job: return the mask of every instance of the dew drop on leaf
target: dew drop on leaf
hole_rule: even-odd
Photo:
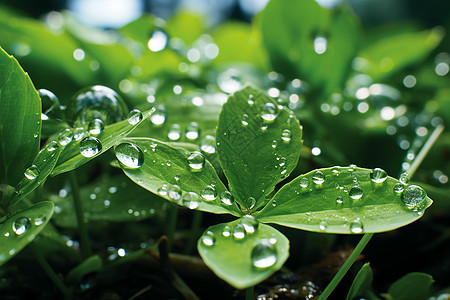
[[[155,110],[150,117],[150,120],[152,124],[156,126],[160,126],[164,124],[166,120],[167,115],[166,114],[166,109],[164,105],[160,104],[155,106]]]
[[[216,145],[215,137],[211,135],[206,135],[200,142],[200,147],[201,151],[206,152],[204,153],[212,154],[216,152],[215,143]]]
[[[263,122],[261,123],[261,127],[260,127],[263,132],[267,130],[268,128],[268,124]]]
[[[200,204],[199,200],[199,196],[197,193],[193,192],[187,192],[183,197],[183,205],[184,205],[190,209],[194,209],[198,208]]]
[[[397,183],[394,187],[393,189],[394,193],[399,194],[401,194],[403,191],[405,186],[401,183]]]
[[[223,228],[222,232],[222,236],[227,237],[229,237],[231,234],[231,228],[227,225]]]
[[[201,191],[201,197],[206,200],[209,201],[215,200],[217,196],[217,193],[215,188],[211,185],[207,185],[203,187]]]
[[[270,267],[274,265],[277,261],[277,255],[276,248],[267,240],[262,240],[252,249],[251,256],[251,260],[254,267],[258,269],[265,269]]]
[[[186,126],[186,130],[185,135],[188,140],[196,140],[199,136],[200,132],[200,128],[199,124],[195,122],[191,122]]]
[[[46,220],[46,217],[44,216],[36,218],[35,218],[33,222],[33,223],[35,226],[39,226],[43,224]]]
[[[58,150],[59,144],[55,141],[51,141],[47,144],[46,149],[47,147],[47,151],[52,152],[56,150],[57,148]]]
[[[276,119],[277,115],[277,107],[274,103],[268,102],[269,103],[265,103],[261,109],[261,117],[265,122],[270,123],[274,121]]]
[[[336,203],[338,204],[342,204],[343,202],[343,197],[342,196],[338,196],[336,199]]]
[[[243,114],[242,119],[241,117],[241,122],[244,127],[248,126],[249,122],[248,124],[249,120],[249,116],[247,114]]]
[[[131,125],[135,125],[142,121],[143,119],[143,115],[140,110],[136,109],[133,109],[133,110],[129,112],[128,117],[127,115],[128,123]]]
[[[26,169],[24,173],[25,177],[30,180],[34,180],[39,176],[40,172],[39,168],[35,165],[32,165]]]
[[[350,189],[349,194],[350,198],[355,199],[353,200],[358,200],[362,198],[363,194],[363,190],[362,189],[359,185],[355,185]]]
[[[328,225],[329,224],[325,221],[321,221],[319,224],[319,228],[321,231],[325,231]]]
[[[385,181],[387,179],[388,175],[383,169],[379,168],[374,168],[370,174],[371,181],[375,183],[381,183]]]
[[[97,135],[104,131],[105,126],[104,125],[103,120],[95,118],[97,119],[94,119],[89,123],[88,128],[89,133],[93,135]]]
[[[241,240],[245,238],[246,234],[245,228],[244,228],[243,224],[239,223],[240,224],[235,225],[232,232],[234,238],[238,240]]]
[[[309,186],[309,182],[310,183],[308,178],[306,177],[304,177],[300,179],[299,182],[300,187],[305,188]]]
[[[253,209],[256,204],[256,199],[253,197],[249,197],[246,202],[248,209]]]
[[[15,233],[15,234],[19,236],[23,234],[30,228],[31,224],[30,220],[29,219],[25,217],[22,217],[15,220],[12,225],[12,228]]]
[[[313,182],[316,184],[323,184],[325,180],[325,176],[323,172],[319,171],[316,171],[313,175]]]
[[[220,198],[221,202],[225,204],[226,205],[231,206],[233,204],[234,200],[233,196],[232,195],[229,191],[225,191],[220,194]]]
[[[188,164],[191,169],[191,171],[193,171],[197,172],[203,169],[205,162],[205,158],[202,153],[198,152],[194,152],[190,154],[187,159]]]
[[[399,180],[403,185],[407,185],[409,182],[409,175],[406,173],[402,173],[400,176]]]
[[[57,139],[59,144],[62,146],[65,146],[69,144],[73,139],[73,133],[71,129],[66,129],[59,134]]]
[[[215,245],[216,239],[213,233],[214,232],[208,231],[206,233],[202,235],[201,240],[203,245],[207,247],[210,247]]]
[[[241,223],[244,227],[246,233],[251,234],[252,234],[258,229],[259,223],[255,217],[251,215],[246,215],[242,217],[241,222]]]
[[[405,188],[402,194],[401,198],[403,202],[408,208],[412,209],[416,207],[422,203],[426,198],[427,196],[425,191],[422,187],[415,185],[409,185],[409,186]]]
[[[88,157],[92,157],[96,155],[101,152],[102,148],[102,146],[100,140],[94,137],[86,137],[80,142],[79,146],[80,152],[83,156]]]
[[[282,131],[281,138],[284,142],[289,142],[291,139],[291,135],[292,135],[290,130],[289,129],[285,129]]]
[[[352,222],[351,221],[349,228],[350,226],[350,231],[353,233],[362,233],[364,230],[362,222],[358,219],[357,219]]]
[[[181,188],[177,185],[171,185],[168,189],[168,194],[169,198],[176,201],[180,200],[181,196]]]
[[[165,184],[159,188],[157,192],[160,196],[166,196],[168,193],[168,188],[166,184]]]
[[[148,49],[153,52],[157,52],[161,51],[165,49],[168,42],[168,36],[166,32],[162,29],[158,28],[153,31],[149,40],[147,44]]]
[[[169,129],[168,134],[168,138],[173,141],[176,141],[180,139],[181,137],[181,128],[179,124],[173,124]]]
[[[132,143],[126,142],[118,145],[114,147],[115,154],[118,160],[125,166],[132,169],[136,169],[141,167],[144,162],[144,154],[142,150],[136,145]]]

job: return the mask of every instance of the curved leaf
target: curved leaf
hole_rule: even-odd
[[[428,274],[424,273],[417,272],[413,272],[404,276],[396,281],[389,287],[388,294],[391,299],[400,300],[416,300],[427,299],[430,295],[430,288],[434,281],[432,276]]]
[[[238,239],[234,236],[233,231],[238,226],[240,228],[243,218],[232,222],[219,224],[208,228],[198,242],[198,250],[203,260],[209,268],[213,270],[215,274],[233,286],[240,289],[246,288],[254,285],[267,278],[282,267],[289,255],[289,240],[281,233],[272,227],[264,224],[260,224],[253,234],[246,233],[244,238]]]
[[[38,235],[49,221],[53,213],[54,206],[52,202],[44,201],[36,204],[31,207],[20,212],[14,215],[4,222],[0,224],[0,265],[3,264],[19,252]]]
[[[372,284],[373,278],[373,273],[369,263],[365,263],[361,268],[357,274],[351,286],[346,298],[347,300],[351,300],[356,298],[358,296],[364,296],[366,292],[370,290]]]
[[[256,201],[256,208],[265,202],[265,197],[272,192],[276,184],[288,176],[297,165],[302,143],[302,131],[299,122],[289,110],[278,106],[275,101],[260,90],[248,86],[232,95],[224,106],[219,119],[219,123],[216,135],[217,147],[220,162],[230,185],[230,189],[239,203],[248,209],[252,208],[252,203],[248,199],[252,196]],[[273,114],[269,113],[271,109],[275,110]]]
[[[126,120],[106,126],[104,131],[95,137],[101,142],[101,151],[96,155],[92,157],[86,157],[81,154],[79,144],[80,138],[77,142],[74,138],[69,144],[65,146],[61,154],[57,165],[51,175],[53,176],[73,170],[105,152],[137,128],[138,125],[140,124],[156,110],[154,108],[143,113],[143,118],[138,124],[131,124]]]
[[[220,195],[227,190],[217,175],[213,166],[206,160],[201,168],[197,165],[193,170],[188,163],[188,158],[192,153],[180,148],[175,148],[166,143],[161,142],[150,138],[126,138],[123,142],[129,142],[137,146],[143,153],[143,163],[141,167],[132,169],[122,165],[121,166],[126,175],[136,183],[153,193],[157,194],[164,198],[177,204],[183,205],[200,210],[216,213],[230,213],[236,216],[243,215],[234,201],[231,205],[227,205],[220,200]],[[202,197],[203,192],[205,187],[211,187],[214,191],[210,193],[209,197]]]
[[[371,180],[372,170],[349,166],[351,167],[338,167],[315,170],[300,176],[284,186],[274,195],[273,200],[276,206],[268,205],[260,212],[255,215],[262,222],[280,224],[286,226],[317,232],[340,233],[363,233],[388,231],[408,224],[420,218],[426,208],[432,204],[432,200],[427,197],[417,206],[409,208],[403,201],[406,196],[406,190],[398,193],[394,192],[394,187],[398,184],[403,187],[398,180],[388,176],[382,183],[376,183]],[[319,181],[318,171],[324,175],[324,180],[322,184],[314,183]],[[305,181],[309,182],[307,186],[305,187]]]
[[[39,150],[41,123],[41,104],[39,96],[32,83],[29,77],[23,70],[18,63],[16,59],[8,55],[0,46],[0,167],[0,184],[8,184],[15,187],[22,178],[24,170],[29,167]]]

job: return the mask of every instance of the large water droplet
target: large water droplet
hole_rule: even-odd
[[[215,143],[216,145],[215,137],[211,135],[206,135],[200,142],[200,147],[201,151],[206,152],[204,153],[212,154],[216,152]]]
[[[93,135],[97,135],[104,131],[105,126],[104,125],[103,121],[100,119],[94,119],[89,123],[88,128],[89,133]]]
[[[206,200],[208,201],[212,201],[216,199],[217,195],[216,189],[211,185],[205,185],[201,191],[201,197]]]
[[[241,240],[245,238],[246,234],[245,228],[244,228],[243,224],[240,223],[235,226],[234,227],[232,233],[234,238],[238,240]]]
[[[30,180],[34,180],[35,179],[39,176],[40,172],[39,168],[36,165],[32,165],[26,169],[24,173],[25,177]]]
[[[199,200],[199,196],[197,193],[193,192],[187,192],[183,197],[183,205],[184,205],[190,209],[194,209],[198,208],[200,204]]]
[[[171,185],[168,189],[168,194],[169,198],[176,201],[180,200],[182,192],[180,186],[176,185]]]
[[[282,131],[281,138],[282,140],[286,142],[289,142],[291,139],[291,135],[292,137],[291,131],[289,129],[285,129]]]
[[[271,244],[268,240],[261,240],[252,250],[251,254],[251,258],[253,266],[258,269],[265,269],[270,267],[274,265],[277,261],[277,252],[275,246]]]
[[[206,233],[202,235],[201,240],[203,245],[209,247],[213,246],[215,244],[216,240],[216,239],[213,232],[209,231],[206,232]]]
[[[277,110],[277,106],[273,103],[269,102],[264,104],[261,110],[261,117],[265,122],[270,123],[274,121],[276,119],[278,111]]]
[[[372,181],[372,182],[377,183],[381,183],[385,181],[387,179],[388,175],[383,169],[379,168],[374,168],[370,174],[370,177]]]
[[[125,166],[129,168],[134,169],[141,167],[144,162],[144,154],[142,150],[138,146],[134,144],[129,142],[125,142],[118,145],[114,147],[115,154],[118,160]]]
[[[64,109],[61,105],[59,100],[55,94],[48,90],[44,89],[39,89],[38,92],[41,99],[42,107],[42,120],[46,120],[51,119],[59,120],[63,118],[64,116]]]
[[[220,198],[221,202],[225,204],[226,205],[230,206],[234,203],[234,199],[232,195],[229,191],[225,191],[220,194]]]
[[[196,140],[199,136],[200,128],[199,124],[195,122],[191,122],[186,126],[186,130],[185,135],[188,140]]]
[[[246,233],[251,234],[252,234],[258,229],[259,223],[255,217],[251,215],[244,215],[241,220],[241,224],[243,225],[246,232]]]
[[[12,227],[13,231],[19,236],[23,234],[30,228],[31,224],[30,220],[29,219],[25,217],[22,217],[17,219],[13,222]]]
[[[164,124],[166,120],[166,109],[164,105],[160,104],[155,106],[155,110],[150,117],[150,120],[153,125],[159,126]]]
[[[80,152],[83,156],[88,157],[92,157],[96,155],[101,152],[102,148],[102,146],[100,140],[94,137],[86,137],[80,142],[79,146]]]
[[[61,146],[65,146],[70,143],[73,139],[73,133],[71,129],[65,129],[65,130],[59,133],[58,138],[58,142]]]
[[[194,152],[190,154],[187,159],[188,164],[191,169],[191,171],[193,171],[197,172],[203,169],[205,162],[205,158],[202,153],[198,152]]]
[[[231,234],[231,228],[227,225],[223,228],[222,232],[222,236],[227,237],[229,237]]]
[[[361,199],[363,195],[363,191],[361,187],[357,185],[355,185],[350,189],[349,194],[350,198],[357,200]]]
[[[402,200],[405,205],[407,205],[407,207],[411,209],[415,208],[419,205],[425,200],[427,196],[425,191],[422,187],[415,185],[410,185],[404,189],[402,196]]]
[[[349,228],[352,233],[361,233],[365,230],[364,229],[362,222],[358,219],[357,219],[350,223],[350,224]]]
[[[323,172],[319,171],[316,171],[313,175],[312,179],[315,184],[323,184],[325,180],[325,176]]]
[[[178,124],[173,124],[169,129],[168,134],[168,138],[173,141],[176,141],[180,139],[181,137],[181,126]]]
[[[143,119],[143,115],[140,110],[136,109],[133,109],[133,110],[129,112],[128,117],[127,115],[128,123],[131,125],[135,125],[142,121]]]
[[[300,179],[299,182],[300,187],[305,188],[309,186],[309,182],[310,183],[308,178],[306,177],[304,177]]]

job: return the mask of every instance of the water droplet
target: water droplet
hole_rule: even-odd
[[[290,130],[288,129],[284,129],[282,132],[281,139],[286,142],[289,142],[291,139],[291,135],[292,135]]]
[[[253,197],[249,197],[246,202],[248,209],[253,209],[255,207],[256,203],[256,199]]]
[[[299,182],[300,187],[305,188],[309,186],[309,182],[310,183],[308,178],[306,177],[304,177],[300,179]]]
[[[403,185],[407,185],[409,182],[409,177],[407,173],[402,173],[400,176],[399,180]]]
[[[217,195],[216,189],[211,185],[205,185],[201,191],[201,197],[208,201],[212,201],[216,199]]]
[[[343,197],[342,196],[338,196],[336,199],[336,203],[338,204],[342,204],[343,202]]]
[[[273,140],[271,146],[271,147],[275,149],[277,146],[277,141],[275,140]]]
[[[255,268],[260,269],[265,269],[270,267],[274,265],[277,261],[277,254],[275,246],[271,244],[269,240],[260,240],[256,246],[252,249],[251,256],[252,263]]]
[[[205,162],[205,158],[202,153],[198,152],[194,152],[190,154],[187,159],[188,164],[191,169],[191,171],[193,171],[197,172],[203,169]]]
[[[214,236],[213,232],[209,231],[206,232],[206,233],[202,235],[201,240],[203,245],[209,247],[213,246],[215,244],[216,240],[215,236]]]
[[[277,203],[275,199],[273,199],[272,202],[272,206],[275,207],[276,207]]]
[[[333,175],[338,176],[340,175],[340,172],[339,167],[333,167],[332,170]]]
[[[243,126],[248,126],[249,116],[247,114],[243,114],[241,121],[241,122]]]
[[[261,117],[265,122],[270,123],[274,121],[276,119],[277,115],[277,106],[273,103],[269,102],[264,104],[261,110]]]
[[[177,185],[171,185],[168,190],[168,195],[170,199],[178,201],[181,197],[181,188]]]
[[[168,134],[168,138],[173,141],[176,141],[180,139],[181,137],[181,128],[179,124],[173,124],[169,129]]]
[[[372,182],[377,183],[381,183],[385,181],[387,179],[388,175],[383,169],[379,168],[374,168],[370,174],[370,177],[372,181]]]
[[[183,205],[184,205],[190,209],[194,209],[198,208],[200,204],[199,200],[199,196],[197,193],[193,192],[187,192],[183,197]]]
[[[73,139],[73,133],[71,129],[65,129],[65,130],[61,132],[58,136],[58,142],[61,146],[65,146],[70,143]]]
[[[326,52],[327,48],[327,40],[325,37],[321,36],[317,36],[314,40],[314,51],[318,54],[322,54]]]
[[[59,100],[55,94],[48,90],[44,89],[39,89],[38,92],[41,99],[42,109],[42,120],[46,120],[50,119],[61,120],[64,116],[64,109],[61,105]]]
[[[129,168],[134,169],[141,167],[144,162],[144,154],[142,150],[136,145],[132,143],[126,142],[118,145],[114,147],[115,154],[118,160],[125,166]]]
[[[93,119],[89,124],[88,129],[89,133],[93,135],[97,135],[104,131],[104,127],[105,128],[102,120],[98,119]]]
[[[142,121],[143,120],[143,116],[140,110],[136,109],[134,109],[130,111],[127,117],[129,125],[135,125]]]
[[[364,229],[362,222],[358,219],[355,219],[352,223],[351,222],[349,227],[351,232],[354,233],[361,233],[365,230]]]
[[[316,171],[313,175],[313,182],[316,184],[323,184],[325,180],[325,176],[323,172],[319,171]]]
[[[229,237],[231,234],[231,228],[227,225],[223,228],[222,233],[222,235],[225,237]]]
[[[30,228],[31,224],[30,220],[29,219],[25,217],[22,217],[17,219],[13,222],[12,227],[13,231],[19,236],[23,234]]]
[[[167,34],[163,29],[159,28],[158,28],[153,31],[149,40],[147,44],[148,49],[153,52],[157,52],[161,51],[165,49],[169,39]]]
[[[319,228],[321,231],[325,231],[328,225],[329,224],[325,221],[321,221],[319,224]]]
[[[241,224],[243,225],[246,232],[246,233],[251,234],[252,234],[258,229],[259,223],[255,217],[251,215],[244,215],[241,220]]]
[[[185,135],[188,140],[196,140],[199,136],[200,128],[199,124],[195,122],[191,122],[186,126],[186,130]]]
[[[55,141],[50,141],[46,146],[47,151],[52,152],[59,148],[59,144]]]
[[[261,132],[262,130],[263,132],[267,130],[268,128],[268,124],[263,122],[261,124],[260,130],[261,128]]]
[[[152,124],[156,126],[160,126],[164,124],[166,120],[166,109],[164,105],[160,104],[155,106],[155,110],[150,117],[150,120]]]
[[[229,191],[225,191],[220,194],[220,198],[221,202],[225,204],[226,205],[230,206],[234,203],[234,199],[232,195]]]
[[[404,189],[402,196],[402,200],[405,205],[407,205],[407,207],[411,209],[415,208],[419,205],[425,200],[427,196],[425,191],[422,187],[415,185],[410,185]]]
[[[40,172],[39,168],[36,165],[32,165],[26,169],[24,173],[25,177],[30,180],[34,180],[35,179],[39,176]]]
[[[112,194],[114,194],[118,191],[118,187],[114,186],[112,186],[108,188],[108,192]]]
[[[43,216],[41,217],[35,218],[33,222],[35,226],[40,226],[40,225],[44,224],[47,219],[45,216]]]
[[[102,146],[100,140],[94,137],[86,137],[80,142],[79,146],[80,152],[83,156],[88,157],[92,157],[96,155],[101,152],[102,148]]]
[[[362,198],[363,194],[363,190],[362,189],[359,185],[355,185],[350,189],[349,194],[350,198],[355,199],[353,200],[358,200]]]
[[[399,194],[403,192],[405,186],[401,183],[398,183],[394,186],[393,191],[398,194]]]
[[[166,184],[165,184],[159,188],[157,192],[158,192],[158,194],[162,196],[166,196],[168,193],[168,188]]]
[[[245,238],[246,234],[245,228],[244,228],[243,224],[240,223],[235,226],[234,227],[232,233],[234,238],[238,240],[241,240]]]
[[[216,145],[215,137],[211,135],[206,135],[200,142],[200,147],[201,151],[206,152],[204,153],[212,154],[216,152],[215,143]]]

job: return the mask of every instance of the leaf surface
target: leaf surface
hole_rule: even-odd
[[[404,276],[398,280],[393,283],[389,288],[388,293],[391,299],[400,300],[416,300],[427,299],[429,295],[430,287],[434,281],[431,275],[424,273],[417,272],[413,272]]]
[[[373,273],[369,263],[365,263],[361,268],[357,274],[351,286],[346,299],[349,300],[355,299],[358,296],[364,296],[367,291],[370,290],[372,284],[373,278]]]

